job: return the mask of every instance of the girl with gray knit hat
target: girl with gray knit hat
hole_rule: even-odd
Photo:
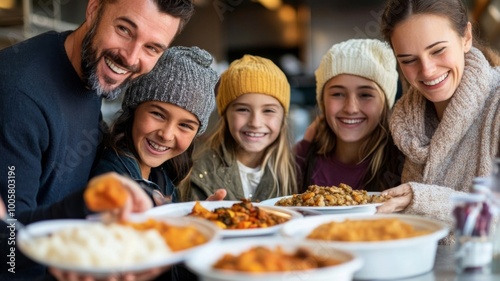
[[[193,140],[206,130],[209,117],[215,106],[214,88],[218,80],[218,75],[210,66],[212,62],[212,56],[206,51],[196,47],[172,47],[165,52],[153,70],[149,73],[133,82],[125,94],[121,114],[114,123],[101,158],[91,176],[113,171],[126,175],[139,182],[150,187],[155,204],[160,204],[171,201],[176,202],[178,197],[175,185],[181,181],[188,173],[192,165]]]
[[[380,191],[401,183],[398,161],[399,152],[393,143],[388,128],[389,114],[397,93],[398,75],[396,68],[396,60],[390,48],[386,43],[373,39],[352,39],[335,45],[324,55],[318,68],[315,73],[317,85],[316,90],[318,106],[322,114],[308,129],[304,137],[295,147],[297,160],[300,170],[300,179],[302,192],[310,185],[329,186],[338,186],[341,182],[355,189],[362,189],[370,191]]]

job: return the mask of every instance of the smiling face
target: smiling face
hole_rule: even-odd
[[[142,103],[136,108],[135,113],[132,130],[132,138],[137,154],[143,177],[147,179],[152,167],[157,167],[166,161],[184,152],[191,144],[199,129],[199,122],[196,116],[190,112],[178,106],[168,103],[152,101]]]
[[[463,37],[458,34],[452,27],[450,22],[447,18],[431,14],[417,14],[410,17],[396,26],[391,37],[391,42],[400,67],[408,82],[420,92],[426,98],[435,104],[439,115],[439,108],[444,109],[460,83],[464,71],[465,59],[465,53],[470,50],[472,43],[472,36],[470,22]]]
[[[368,138],[378,125],[382,114],[385,102],[385,97],[379,86],[374,82],[368,79],[353,75],[345,74],[341,74],[332,78],[324,85],[323,92],[323,100],[325,108],[325,117],[328,124],[337,137],[337,143],[339,146],[350,145],[360,145],[364,140]]]
[[[154,66],[161,55],[171,42],[175,36],[179,27],[180,19],[164,13],[160,12],[152,0],[119,0],[114,3],[106,3],[100,12],[99,5],[90,3],[88,7],[86,24],[90,25],[89,30],[84,40],[82,52],[82,70],[84,80],[88,80],[91,87],[106,95],[128,81],[150,71]]]
[[[251,93],[242,95],[229,104],[226,111],[226,116],[229,130],[232,136],[238,145],[237,157],[239,161],[248,166],[253,167],[252,163],[258,162],[264,154],[266,148],[272,144],[279,136],[284,117],[284,111],[279,101],[275,98],[267,95]]]

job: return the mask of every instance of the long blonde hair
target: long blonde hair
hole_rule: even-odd
[[[277,139],[270,145],[266,148],[261,167],[263,169],[268,167],[274,180],[274,184],[273,188],[277,187],[280,196],[290,195],[298,192],[298,187],[296,181],[296,165],[295,158],[291,151],[292,143],[289,129],[287,116],[284,116],[279,135]],[[227,123],[227,113],[224,113],[224,117],[220,118],[213,132],[207,140],[208,144],[207,149],[209,148],[219,153],[224,150],[236,157],[238,144],[229,131]]]

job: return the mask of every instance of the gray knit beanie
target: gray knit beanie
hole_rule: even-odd
[[[195,115],[201,124],[197,135],[201,135],[206,129],[210,115],[214,109],[215,105],[215,96],[214,92],[215,86],[219,78],[218,74],[210,66],[213,59],[211,55],[206,51],[197,47],[189,47],[178,46],[167,49],[151,72],[135,80],[130,86],[124,96],[122,108],[135,107],[142,102],[151,101],[158,101],[170,103],[185,109]]]

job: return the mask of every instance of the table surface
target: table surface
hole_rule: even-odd
[[[425,274],[409,278],[403,279],[405,281],[494,281],[492,280],[499,281],[500,279],[500,269],[497,265],[498,270],[495,269],[493,273],[489,274],[483,274],[479,273],[475,274],[462,274],[456,275],[454,267],[454,250],[453,246],[444,246],[440,245],[438,247],[434,269],[434,270]],[[497,262],[500,263],[500,260]]]

